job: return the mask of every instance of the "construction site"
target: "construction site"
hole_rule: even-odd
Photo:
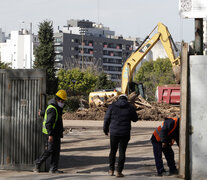
[[[203,44],[203,18],[195,18],[195,40],[193,46],[183,41],[180,45],[181,51],[179,52],[167,27],[159,21],[143,41],[139,42],[135,50],[120,37],[117,42],[108,38],[108,42],[96,42],[96,37],[83,42],[83,34],[69,36],[66,44],[75,46],[70,49],[79,54],[69,56],[74,58],[80,56],[78,63],[82,63],[82,69],[75,72],[83,72],[83,55],[92,57],[96,53],[97,57],[103,55],[106,65],[105,70],[109,72],[116,69],[121,71],[110,75],[106,81],[110,81],[111,76],[117,83],[117,87],[96,89],[98,76],[91,80],[86,78],[85,82],[80,82],[84,77],[76,79],[63,68],[59,70],[60,74],[55,75],[55,67],[53,74],[55,78],[51,80],[47,73],[51,70],[40,68],[19,69],[11,68],[0,68],[0,179],[5,180],[29,180],[33,179],[44,180],[48,179],[77,180],[107,180],[121,177],[127,180],[157,180],[161,179],[172,180],[184,179],[189,180],[206,180],[207,174],[206,166],[207,148],[206,113],[207,85],[207,55],[203,55],[204,51]],[[142,72],[142,76],[148,76],[152,79],[144,79],[145,83],[136,81],[135,73],[139,71],[138,67],[151,50],[159,42],[164,49],[167,57],[169,68],[162,64],[158,67],[160,71],[151,74]],[[58,54],[60,59],[63,48],[59,35],[64,36],[57,26],[59,31],[51,43]],[[68,104],[74,107],[76,102],[71,100],[70,97],[78,97],[78,106],[75,110],[71,110]],[[92,32],[92,22],[80,21],[90,27]],[[159,81],[163,76],[167,76],[164,82],[173,82],[172,84]],[[148,88],[152,90],[151,96],[144,91]],[[113,34],[108,28],[103,30],[107,32]],[[147,70],[153,71],[154,64]],[[127,59],[121,60],[122,54]],[[55,94],[50,94],[56,87]],[[69,31],[71,24],[65,28]],[[168,73],[163,75],[162,69]],[[88,32],[86,37],[92,35]],[[116,102],[121,102],[119,107]],[[95,50],[95,44],[99,49]],[[159,78],[155,80],[155,74]],[[52,95],[53,99],[49,100]]]

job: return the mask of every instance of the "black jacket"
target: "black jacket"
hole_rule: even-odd
[[[107,110],[104,119],[104,123],[103,130],[106,135],[109,131],[111,136],[126,136],[130,135],[131,125],[131,121],[135,122],[138,121],[138,117],[135,108],[128,102],[126,98],[119,98],[116,102],[112,103]]]
[[[179,119],[178,117],[177,125],[174,131],[169,135],[167,134],[173,129],[175,121],[173,119],[169,118],[165,118],[164,124],[160,133],[161,142],[167,143],[171,142],[172,139],[174,139],[179,146]]]
[[[58,106],[56,101],[54,100],[56,99],[51,99],[48,103],[49,106],[50,104],[56,107],[58,112],[58,119],[56,123],[54,130],[53,127],[54,122],[55,124],[56,116],[56,112],[54,108],[51,108],[47,110],[47,120],[45,126],[46,124],[46,128],[48,132],[48,136],[51,136],[59,138],[63,137],[63,128],[62,115],[62,111],[63,109]]]

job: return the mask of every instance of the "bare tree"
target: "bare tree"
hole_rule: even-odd
[[[82,60],[82,57],[76,58],[67,57],[64,62],[63,68],[65,69],[69,69],[78,68],[82,69],[83,71],[89,68],[93,71],[98,74],[103,71],[103,67],[102,65],[103,63],[101,58],[89,57],[84,57]]]

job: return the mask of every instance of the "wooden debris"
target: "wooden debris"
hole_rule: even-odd
[[[144,120],[155,121],[162,120],[166,117],[169,117],[180,116],[180,107],[175,107],[168,104],[163,104],[156,102],[152,102],[150,103],[145,100],[141,95],[137,96],[135,92],[132,93],[128,95],[128,97],[129,102],[136,108],[136,111],[138,115],[139,119]],[[105,115],[105,113],[109,105],[118,99],[118,96],[112,96],[101,98],[99,96],[95,96],[94,98],[93,96],[93,103],[90,108],[83,108],[72,114],[73,113],[68,113],[63,115],[63,119],[77,119],[96,120],[103,120]],[[85,105],[85,100],[84,103]]]

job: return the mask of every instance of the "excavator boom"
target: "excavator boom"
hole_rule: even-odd
[[[129,82],[131,82],[133,73],[134,72],[136,67],[145,56],[159,40],[160,40],[171,62],[173,67],[173,71],[175,75],[176,79],[176,83],[179,83],[180,81],[180,57],[175,58],[173,49],[172,44],[172,42],[174,46],[174,42],[173,42],[170,34],[166,26],[161,23],[158,23],[158,24],[153,30],[150,34],[153,32],[156,27],[158,28],[158,32],[150,39],[148,41],[149,35],[147,38],[137,50],[131,54],[131,55],[126,61],[123,67],[122,72],[122,93],[128,94],[129,90]]]

